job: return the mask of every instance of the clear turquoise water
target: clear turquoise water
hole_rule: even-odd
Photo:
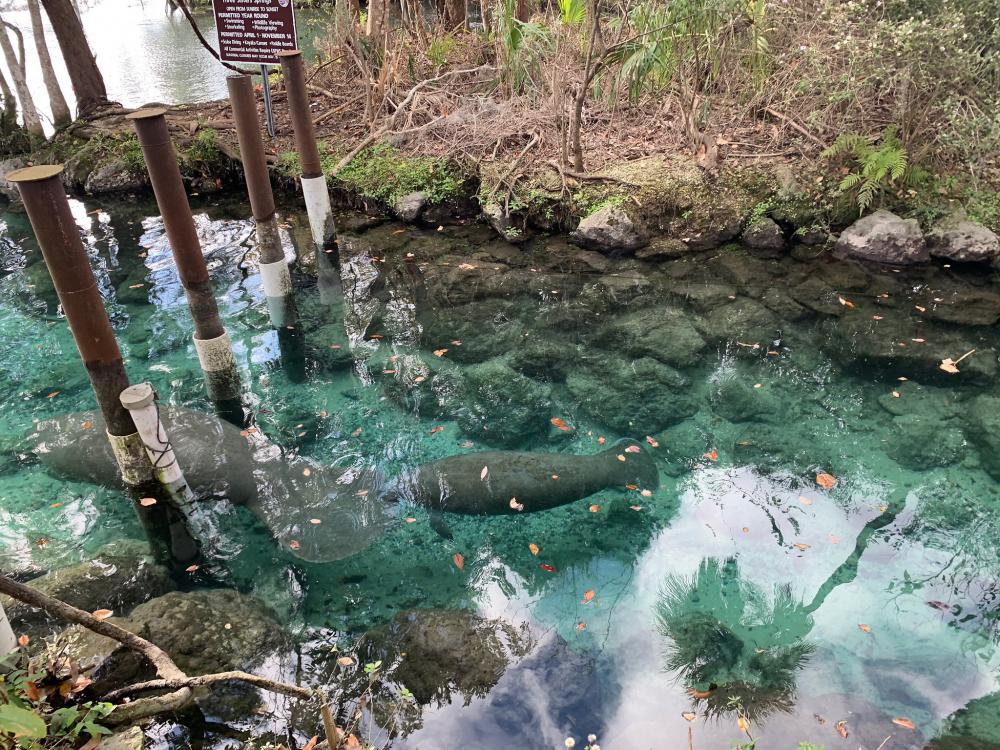
[[[953,325],[937,309],[996,291],[980,270],[866,271],[829,258],[758,260],[733,247],[653,265],[625,259],[608,264],[555,240],[522,250],[503,244],[481,228],[418,229],[390,224],[341,237],[341,290],[326,288],[300,267],[295,278],[306,341],[305,379],[288,376],[255,272],[252,228],[238,203],[208,198],[194,208],[256,423],[275,444],[318,461],[395,475],[428,460],[489,447],[592,453],[619,437],[654,438],[662,486],[649,498],[623,488],[542,513],[481,517],[445,515],[452,539],[437,533],[423,508],[405,507],[385,536],[365,552],[333,564],[308,564],[278,548],[247,512],[218,506],[220,561],[234,584],[270,605],[300,639],[300,678],[330,688],[349,706],[361,690],[358,676],[332,663],[330,647],[372,649],[361,636],[408,609],[466,609],[525,630],[529,654],[501,656],[492,678],[472,685],[454,676],[420,707],[408,703],[394,722],[389,702],[407,682],[404,656],[388,660],[364,727],[376,743],[415,748],[562,747],[563,737],[596,733],[603,748],[678,747],[714,748],[745,740],[736,717],[746,715],[760,747],[796,747],[800,740],[840,746],[923,747],[957,708],[997,690],[998,488],[987,423],[994,386],[996,329]],[[38,419],[93,407],[88,385],[23,215],[7,211],[0,234],[0,442],[0,566],[18,571],[43,570],[84,559],[108,541],[144,534],[124,493],[56,478],[26,455],[21,439]],[[134,382],[148,378],[169,403],[210,412],[190,341],[191,323],[153,205],[73,203]],[[245,719],[245,731],[282,731],[289,708],[279,701],[273,716]],[[221,734],[197,740],[163,729],[163,743],[232,746]],[[978,349],[957,377],[939,372],[937,361]],[[417,359],[432,370],[425,382],[404,384],[406,369]],[[292,238],[304,236],[302,216],[287,217]],[[834,489],[817,485],[818,471],[837,477]],[[292,731],[308,737],[312,726],[298,716]],[[575,428],[569,434],[549,424],[555,416]],[[898,716],[914,721],[916,732],[891,723]],[[846,720],[850,740],[835,731]]]

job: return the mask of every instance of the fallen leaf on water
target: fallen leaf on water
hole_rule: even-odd
[[[820,725],[824,725],[826,723],[826,719],[820,715],[814,713],[814,717],[816,720]]]
[[[942,601],[936,600],[932,600],[927,602],[928,605],[932,607],[941,611],[950,611],[950,606],[946,603]]]
[[[717,451],[714,449],[709,452],[704,454],[703,453],[703,458],[706,458],[712,461],[717,461],[718,457]]]
[[[35,544],[40,548],[44,548],[49,545],[49,541],[46,537],[41,537],[35,540]]]
[[[320,525],[322,522],[322,520],[318,518],[311,518],[310,520],[309,518],[309,523],[313,525]]]
[[[17,643],[20,647],[26,647],[30,643],[30,639],[28,635],[23,634],[18,637]]]
[[[450,341],[450,343],[455,346],[460,346],[462,345],[462,341],[460,340],[454,340]]]
[[[481,481],[485,481],[488,475],[488,466],[484,465],[481,471],[480,476]]]
[[[743,533],[749,533],[749,527],[744,526],[741,530],[742,530]]]
[[[836,731],[844,738],[846,739],[849,734],[846,720],[841,720],[836,723],[835,726]]]
[[[363,430],[364,429],[360,427],[356,429],[351,433],[352,437],[357,437],[361,435]]]
[[[644,507],[640,505],[632,505],[628,507],[634,511],[641,511]]]
[[[762,388],[762,384],[761,383],[757,383],[753,385],[754,390],[755,389],[759,389]]]
[[[63,502],[55,502],[57,503],[53,503],[48,507],[53,508],[58,508],[63,506]]]
[[[441,432],[444,430],[444,426],[435,426],[430,430],[428,434],[431,435]]]
[[[582,622],[580,622],[575,625],[577,631],[582,631],[586,629],[586,623]]]
[[[897,390],[896,392],[895,390],[891,392],[892,397],[895,398],[899,398],[902,396],[901,395]]]
[[[453,556],[453,561],[456,567],[460,570],[464,570],[464,556],[460,553],[455,553]]]
[[[922,313],[926,311],[925,307],[918,305],[914,306],[917,311],[922,312]]]
[[[916,730],[916,726],[910,719],[902,717],[897,717],[892,720],[892,722],[897,725],[911,730]]]
[[[839,542],[839,537],[833,534],[829,534],[828,537],[831,544],[838,544]]]
[[[194,564],[189,566],[185,569],[186,572],[191,573],[195,572],[199,569],[199,565]]]
[[[318,735],[313,735],[303,747],[302,750],[313,750],[317,744],[319,739]]]
[[[541,569],[547,572],[551,573],[556,572],[556,568],[550,564],[544,563],[540,565]]]
[[[150,507],[157,504],[157,499],[150,497],[141,498],[139,502],[142,507]]]
[[[113,610],[107,609],[97,609],[91,613],[94,618],[100,621],[106,620],[113,615]]]
[[[885,504],[880,504],[878,507],[879,513],[883,513],[887,510],[888,506]]]
[[[289,542],[289,546],[292,550],[296,550],[300,549],[300,544],[296,539],[295,541],[294,539]]]
[[[940,369],[951,374],[954,374],[960,372],[959,368],[956,366],[955,361],[950,358],[946,358],[940,363],[939,368]]]
[[[600,445],[604,445],[606,442],[606,438],[602,436],[599,436],[597,440],[597,441]]]
[[[643,497],[651,497],[653,493],[652,492],[652,491],[648,489],[644,489],[640,491],[640,495]]]
[[[900,382],[907,382],[908,380],[908,378],[904,376],[901,376],[896,379]]]
[[[638,489],[638,485],[634,484],[626,484],[626,489],[630,490],[634,490],[633,491]]]
[[[354,664],[353,658],[346,656],[340,657],[337,661],[338,664],[342,666],[349,666]]]
[[[409,524],[414,523],[418,520],[414,517],[406,517],[405,522]]]
[[[139,283],[128,286],[131,289],[136,289],[144,287],[146,285],[143,283]]]
[[[60,394],[60,391],[56,391],[49,393],[47,396],[48,399],[52,399]]]
[[[651,447],[655,448],[659,447],[659,443],[655,439],[650,436],[646,436],[645,440]]]
[[[743,716],[738,716],[737,721],[737,725],[740,731],[749,734],[749,721]]]
[[[838,296],[838,300],[840,304],[849,308],[849,309],[853,309],[855,307],[854,303],[848,300],[841,296]]]
[[[868,625],[863,623],[859,623],[858,627],[860,631],[866,633],[870,633],[872,628]]]
[[[925,339],[923,338],[911,338],[911,341],[915,343],[925,343]]]
[[[557,480],[559,479],[559,475],[557,474],[552,474],[551,477],[552,480]]]
[[[595,594],[594,590],[587,590],[583,596],[583,603],[587,603],[591,602],[594,598]]]
[[[396,374],[397,370],[393,369],[384,369],[386,370],[382,370],[383,374]]]
[[[528,547],[530,552],[533,556],[537,556],[540,550],[539,546],[535,543],[529,543]]]
[[[810,548],[810,545],[809,545],[805,543],[797,543],[793,545],[793,546],[801,551],[804,551]]]
[[[618,461],[624,462],[626,461],[626,457],[622,454],[618,454],[616,457]]]
[[[404,233],[408,230],[405,229],[399,229],[392,232],[393,235],[396,235]]]
[[[589,506],[589,512],[593,513],[597,513],[601,511],[601,506],[596,504],[593,504]]]
[[[558,429],[567,432],[572,431],[572,429],[565,421],[558,417],[554,417],[549,421]]]
[[[873,320],[879,321],[883,320],[883,316],[875,315],[872,316]]]
[[[303,469],[302,474],[307,477],[311,475],[312,471],[308,467]]]
[[[821,472],[816,474],[816,483],[825,489],[832,489],[837,483],[836,478],[830,474]]]
[[[473,441],[471,441],[467,440],[460,443],[460,447],[464,449],[470,449],[474,447],[474,445]]]
[[[509,504],[512,509],[519,512],[523,510],[524,506],[523,504],[518,502],[516,498],[511,498]]]
[[[433,351],[434,356],[438,357],[442,357],[448,350],[447,348],[441,348],[443,349],[438,349]]]
[[[641,448],[636,445],[630,445],[625,448],[625,452],[630,453],[641,453]]]
[[[420,383],[425,381],[426,377],[422,375],[419,375],[414,378],[414,383]]]
[[[682,717],[689,722],[693,721],[697,718],[697,714],[693,712],[682,712]]]
[[[799,499],[800,503],[804,505],[808,506],[813,504],[813,500],[804,496],[800,496]]]
[[[87,430],[92,429],[93,425],[92,421],[86,420],[81,425],[82,429],[86,429]]]

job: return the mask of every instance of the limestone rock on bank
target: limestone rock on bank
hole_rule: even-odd
[[[51,571],[28,584],[48,595],[88,612],[100,609],[110,609],[119,614],[126,614],[143,602],[171,591],[174,585],[166,568],[152,561],[147,544],[134,540],[124,540],[103,547],[91,560]],[[5,597],[0,598],[16,633],[34,637],[43,635],[61,625],[45,613]]]
[[[888,211],[881,209],[859,219],[842,232],[833,249],[839,257],[865,260],[894,265],[911,265],[929,262],[930,256],[917,219],[903,219]]]
[[[1000,260],[1000,240],[995,233],[983,226],[966,218],[961,211],[946,218],[934,226],[927,235],[927,242],[931,256],[942,258],[959,262],[991,262],[995,264]]]
[[[602,208],[582,220],[576,229],[570,236],[571,241],[584,247],[604,252],[615,252],[636,250],[646,245],[647,241],[646,234],[621,206],[610,205]]]
[[[779,225],[772,219],[768,217],[762,217],[749,224],[741,235],[741,240],[744,245],[753,250],[769,254],[778,254],[785,248],[785,241],[783,233]]]
[[[0,193],[9,200],[13,202],[20,202],[20,195],[17,187],[6,179],[7,174],[16,170],[26,167],[28,163],[23,157],[12,157],[0,161]]]

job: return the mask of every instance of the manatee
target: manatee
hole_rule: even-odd
[[[306,562],[331,562],[362,552],[393,523],[395,515],[387,500],[404,499],[440,511],[468,514],[495,514],[542,510],[573,502],[606,488],[632,485],[651,490],[658,485],[658,473],[651,456],[633,441],[622,441],[603,453],[587,456],[553,453],[492,451],[464,454],[427,463],[393,480],[371,470],[328,466],[285,452],[265,439],[257,429],[242,430],[212,415],[174,407],[161,407],[160,416],[190,488],[200,497],[217,496],[248,507],[270,530],[282,546]],[[85,412],[39,423],[30,440],[39,459],[54,471],[72,478],[108,486],[121,484],[99,412]]]

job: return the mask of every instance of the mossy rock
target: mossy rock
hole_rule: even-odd
[[[549,388],[516,372],[500,360],[492,360],[464,370],[464,405],[458,416],[459,426],[465,434],[491,445],[511,447],[535,440],[549,431],[550,394]]]
[[[674,308],[661,306],[642,310],[615,318],[599,330],[593,339],[595,343],[609,350],[635,357],[652,357],[673,367],[684,368],[697,364],[701,353],[706,347],[706,343],[684,311]]]
[[[918,414],[908,414],[893,418],[892,423],[893,428],[886,449],[888,455],[905,468],[921,471],[934,467],[947,466],[961,461],[969,449],[962,431],[956,427],[943,424],[932,417]]]

